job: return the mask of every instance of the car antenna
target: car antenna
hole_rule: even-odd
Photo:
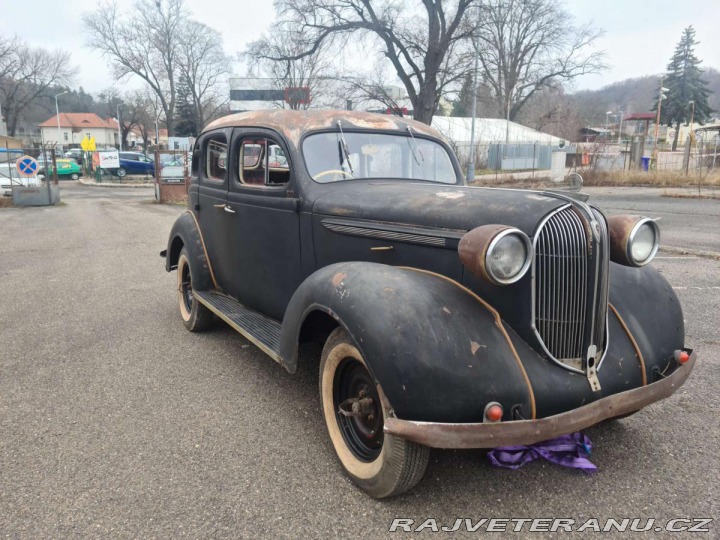
[[[420,148],[413,134],[411,126],[407,126],[407,130],[413,140],[415,146],[413,149],[413,156],[418,164],[419,166],[421,163],[419,159],[418,161],[418,158],[415,152],[416,149],[420,156],[420,157],[424,163],[424,157]]]
[[[338,120],[337,125],[340,132],[340,139],[339,143],[340,149],[341,165],[344,157],[344,159],[347,163],[350,170],[350,173],[354,175],[354,171],[350,160],[350,156],[346,141],[345,140],[340,120]]]

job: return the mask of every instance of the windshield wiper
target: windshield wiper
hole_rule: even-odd
[[[350,173],[354,175],[354,171],[350,159],[350,155],[348,147],[346,142],[344,136],[341,125],[341,121],[337,121],[337,125],[339,129],[340,135],[338,143],[339,147],[340,159],[340,163],[342,167],[343,162],[347,162]]]
[[[419,154],[421,158],[424,163],[424,157],[420,148],[412,132],[411,126],[407,126],[407,130],[411,137],[414,144],[414,149],[411,144],[411,148],[413,156],[418,165],[422,165],[416,154],[415,151],[416,149]]]

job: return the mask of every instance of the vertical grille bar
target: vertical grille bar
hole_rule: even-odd
[[[600,241],[592,244],[597,246],[600,263],[600,270],[597,284],[594,276],[595,264],[590,268],[590,246],[585,218],[569,205],[554,213],[537,231],[535,240],[534,281],[534,328],[546,351],[553,359],[580,370],[585,351],[588,346],[585,338],[586,322],[592,320],[598,322],[592,339],[599,349],[603,348],[605,336],[605,322],[607,311],[609,248],[607,241],[607,228],[603,215],[593,209],[593,218],[600,222]],[[598,302],[594,305],[588,302],[588,294],[596,287]],[[588,315],[588,308],[594,312]]]

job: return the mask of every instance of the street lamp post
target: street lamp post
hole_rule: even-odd
[[[123,104],[119,102],[116,108],[117,116],[118,127],[119,147],[119,151],[123,151],[122,136],[121,124],[120,117],[120,106]]]
[[[606,131],[605,136],[605,141],[607,142],[610,130],[609,129],[609,118],[613,113],[613,111],[607,111],[606,114],[606,118],[605,127]]]
[[[653,159],[657,160],[657,142],[659,134],[659,127],[661,112],[662,102],[666,97],[664,93],[668,91],[668,88],[663,87],[662,84],[663,80],[661,80],[661,85],[659,89],[658,102],[656,121],[655,125],[654,134]]]
[[[65,91],[55,95],[56,109],[57,128],[58,134],[58,143],[60,144],[61,154],[63,153],[63,148],[60,122],[59,113],[58,97],[68,93],[68,91]]]

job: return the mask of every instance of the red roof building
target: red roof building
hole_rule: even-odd
[[[58,116],[54,115],[39,125],[42,131],[43,140],[47,142],[55,142],[65,147],[72,146],[79,146],[80,141],[87,135],[94,137],[98,148],[117,146],[118,138],[118,122],[114,119],[104,119],[94,113],[60,113],[59,118],[60,129],[58,132]]]

